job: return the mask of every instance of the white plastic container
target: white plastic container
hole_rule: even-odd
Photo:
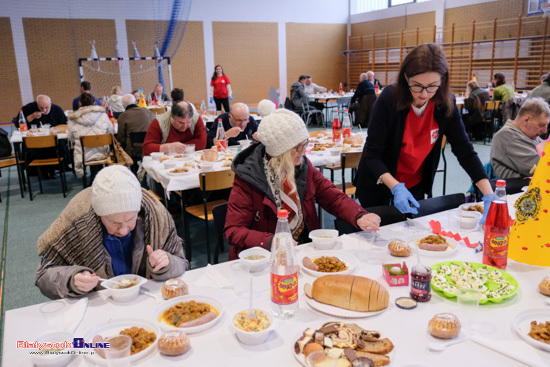
[[[242,251],[239,254],[239,258],[250,265],[250,271],[256,272],[261,270],[265,268],[269,262],[271,252],[261,247],[253,247]],[[246,258],[252,255],[258,255],[263,256],[265,258],[254,260]]]
[[[157,160],[157,161],[165,154],[162,152],[153,152],[149,155],[154,159],[152,160]]]
[[[323,229],[319,229],[310,232],[309,237],[313,241],[313,245],[316,249],[323,250],[327,250],[332,249],[336,245],[338,236],[338,230]]]
[[[70,354],[55,354],[41,355],[33,354],[31,357],[34,366],[43,367],[62,367],[66,365],[70,362],[72,355]],[[65,341],[72,343],[74,336],[72,333],[65,331],[50,331],[39,336],[36,340],[41,343],[51,342],[55,342],[62,343]],[[59,352],[67,352],[69,349],[65,349]]]
[[[102,282],[101,284],[104,288],[109,289],[110,294],[114,301],[122,303],[124,302],[128,302],[138,297],[140,288],[148,280],[138,275],[130,274],[124,274],[111,278],[107,281]],[[117,289],[116,286],[118,281],[125,279],[130,280],[136,278],[136,285],[126,288]]]
[[[479,211],[465,211],[459,210],[455,215],[455,219],[459,222],[460,228],[465,229],[474,229],[478,224],[481,219],[482,215]]]
[[[264,343],[268,337],[270,332],[273,328],[274,320],[273,315],[269,312],[265,310],[261,310],[267,317],[269,319],[270,323],[269,327],[261,331],[253,332],[248,332],[240,329],[235,326],[234,321],[238,314],[238,313],[233,316],[231,323],[232,327],[235,332],[238,339],[241,343],[248,345],[256,345]]]

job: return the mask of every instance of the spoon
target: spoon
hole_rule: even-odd
[[[256,317],[256,315],[253,306],[253,279],[251,275],[249,275],[250,280],[249,281],[249,294],[250,292],[249,301],[249,308],[247,316],[250,319],[255,319]]]
[[[460,338],[453,341],[443,343],[441,342],[432,342],[428,343],[428,349],[432,351],[440,352],[442,351],[449,346],[460,343],[468,339],[465,336],[464,338]]]

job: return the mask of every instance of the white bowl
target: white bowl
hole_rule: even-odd
[[[321,250],[325,250],[332,249],[337,242],[338,234],[338,230],[323,229],[319,229],[310,232],[309,237],[313,242],[313,246],[317,249]]]
[[[478,224],[481,219],[482,215],[479,211],[464,211],[460,210],[455,213],[455,219],[460,223],[460,228],[465,229],[474,229]]]
[[[31,357],[33,365],[40,367],[61,367],[66,365],[70,362],[72,355],[70,354],[57,354],[39,355],[33,354]],[[41,335],[35,340],[41,343],[52,342],[56,342],[61,343],[66,342],[72,343],[74,337],[73,333],[68,332],[64,331],[55,331],[51,332],[48,332]],[[62,352],[67,352],[70,350],[65,348]]]
[[[123,275],[117,276],[109,279],[109,281],[105,281],[100,284],[105,288],[109,290],[110,294],[114,301],[119,302],[128,302],[138,297],[140,288],[141,285],[147,282],[148,280],[138,275],[130,274],[125,274]],[[114,287],[118,281],[125,279],[130,280],[135,278],[137,285],[127,288],[119,289],[115,289]]]
[[[252,142],[251,140],[245,139],[244,140],[240,140],[239,143],[242,149],[244,149],[248,147]]]
[[[229,149],[224,152],[224,153],[226,157],[235,157],[237,153],[237,151],[235,150]]]
[[[169,159],[162,162],[162,163],[166,169],[173,168],[176,166],[177,162],[177,161],[173,159]]]
[[[271,252],[261,247],[254,247],[241,251],[239,254],[239,258],[243,261],[250,265],[250,271],[257,271],[261,270],[269,263]],[[265,257],[262,259],[254,260],[245,258],[252,255],[261,255]]]
[[[240,329],[235,326],[234,321],[238,314],[238,313],[233,316],[231,323],[232,327],[235,332],[238,339],[241,343],[248,345],[257,345],[263,343],[268,338],[270,330],[274,329],[273,328],[274,320],[272,313],[265,310],[257,309],[262,311],[266,315],[270,322],[270,326],[261,331],[255,332],[248,332]]]
[[[214,163],[212,162],[203,162],[199,164],[200,169],[205,172],[213,171],[214,169]]]
[[[335,147],[333,148],[329,148],[328,150],[330,151],[331,155],[335,156],[340,155],[341,151],[342,153],[342,148],[340,147]]]
[[[162,152],[154,152],[149,155],[154,159],[152,160],[158,160],[165,154]]]
[[[461,204],[459,207],[459,211],[470,213],[474,211],[472,210],[466,210],[469,208],[476,205],[481,205],[479,206],[484,207],[484,203],[482,202],[472,202],[474,203],[469,203]]]

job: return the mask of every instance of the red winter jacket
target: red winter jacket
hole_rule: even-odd
[[[262,162],[265,148],[262,144],[256,143],[238,155],[233,165],[233,169],[236,173],[235,179],[228,203],[228,209],[225,226],[225,234],[230,244],[229,255],[229,260],[238,259],[238,253],[248,248],[259,246],[270,250],[271,240],[277,224],[276,205],[270,197],[271,193],[266,180]],[[305,224],[310,231],[320,228],[315,203],[319,203],[323,209],[335,216],[355,225],[359,216],[367,213],[357,202],[335,187],[333,183],[324,177],[318,169],[312,166],[311,162],[304,157],[303,168],[296,178]],[[301,185],[304,194],[299,193]]]

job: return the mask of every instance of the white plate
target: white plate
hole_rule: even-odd
[[[364,318],[374,316],[379,314],[387,310],[389,306],[382,310],[378,311],[361,312],[357,311],[349,310],[334,306],[322,303],[315,300],[304,295],[306,302],[311,307],[316,310],[329,315],[338,317],[347,318]]]
[[[422,239],[432,234],[424,234],[426,235],[417,236],[413,240],[409,241],[409,245],[412,249],[417,250],[419,254],[424,256],[431,257],[447,257],[455,255],[458,251],[459,245],[457,241],[453,239],[448,237],[444,237],[446,241],[451,247],[448,246],[445,251],[431,251],[423,250],[418,248],[417,243]]]
[[[85,342],[92,343],[93,337],[97,335],[101,335],[105,339],[109,337],[117,335],[124,329],[132,327],[138,327],[143,328],[156,334],[156,339],[149,347],[142,351],[127,358],[132,363],[146,356],[156,349],[158,340],[161,335],[161,329],[156,325],[150,321],[133,318],[125,318],[123,319],[117,319],[104,322],[85,332],[84,337]],[[107,366],[107,361],[99,356],[97,353],[92,355],[86,355],[84,356],[96,365]]]
[[[158,306],[154,313],[154,321],[164,330],[169,331],[177,328],[158,320],[161,314],[167,309],[181,302],[187,302],[192,300],[209,304],[218,310],[219,314],[216,318],[202,325],[192,327],[180,328],[187,334],[198,333],[215,325],[223,316],[223,308],[220,302],[211,297],[198,295],[188,295],[184,296],[176,297],[164,302]]]
[[[196,160],[199,162],[210,162],[201,159],[202,155],[202,152],[198,152],[197,154],[196,152]],[[215,160],[215,162],[217,162],[221,161],[225,158],[225,154],[222,152],[218,152],[218,159]]]
[[[168,169],[167,172],[168,175],[174,177],[178,177],[190,175],[199,173],[199,170],[193,169],[189,169],[189,171],[187,172],[176,173],[172,172],[170,172],[176,168],[171,168],[173,169]]]
[[[357,258],[353,255],[344,251],[325,250],[327,251],[318,251],[310,252],[301,256],[300,260],[300,265],[302,270],[308,274],[316,277],[320,277],[325,275],[334,274],[348,274],[352,273],[358,262]],[[309,269],[303,266],[303,258],[307,256],[313,260],[319,258],[323,256],[332,257],[336,257],[347,265],[348,269],[340,272],[335,272],[331,273],[327,272],[320,272]]]
[[[530,331],[531,327],[530,325],[531,321],[536,321],[539,323],[543,323],[550,320],[550,309],[528,309],[530,310],[525,310],[517,314],[512,321],[512,326],[519,336],[522,339],[529,344],[540,349],[550,352],[550,344],[545,343],[537,340],[527,335]]]

